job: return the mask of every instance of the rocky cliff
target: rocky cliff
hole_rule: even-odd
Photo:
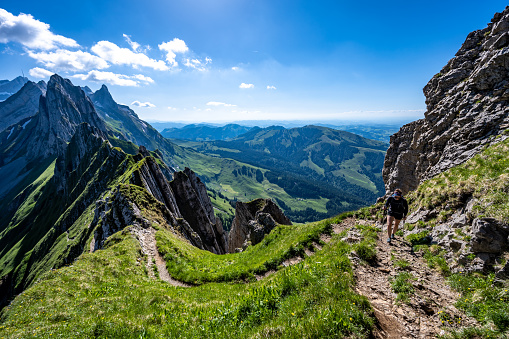
[[[392,136],[390,146],[386,154],[383,172],[386,191],[391,191],[398,187],[407,192],[414,189],[423,181],[466,161],[482,150],[484,146],[490,143],[509,126],[509,6],[501,13],[496,13],[486,28],[470,33],[456,55],[428,83],[424,88],[427,107],[425,118],[403,126],[400,131]]]
[[[236,207],[235,214],[230,231],[228,235],[228,252],[233,253],[239,249],[244,249],[250,245],[254,245],[260,242],[266,234],[268,234],[278,224],[289,225],[293,224],[285,215],[278,206],[269,199],[257,199],[247,203],[237,202]]]
[[[212,205],[205,186],[192,170],[185,168],[185,170],[174,174],[174,180],[170,183],[176,198],[177,203],[182,216],[190,225],[193,230],[199,235],[202,244],[202,248],[217,254],[223,254],[227,253],[226,235],[223,229],[222,224],[220,219],[215,217]]]
[[[0,80],[0,100],[5,100],[17,92],[28,82],[29,82],[28,78],[19,76],[14,79],[9,81],[10,80]]]
[[[39,107],[39,98],[46,93],[46,83],[43,81],[36,83],[28,81],[21,89],[1,103],[0,101],[0,131],[2,131],[8,127],[36,114]]]

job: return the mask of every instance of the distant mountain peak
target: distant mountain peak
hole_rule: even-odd
[[[110,109],[116,109],[118,105],[113,98],[107,86],[103,84],[100,89],[95,92],[91,95],[91,98],[94,103],[99,103],[99,105],[105,108]]]

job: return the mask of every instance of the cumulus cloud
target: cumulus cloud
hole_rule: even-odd
[[[212,101],[210,102],[209,102],[205,105],[212,106],[219,106],[230,107],[234,107],[238,105],[224,103],[222,102],[216,102]]]
[[[231,68],[232,70],[236,71],[240,70],[240,68],[236,66],[235,66]]]
[[[133,106],[145,108],[151,108],[156,107],[155,105],[149,102],[141,102],[136,100],[130,104]]]
[[[172,39],[174,40],[168,42],[164,42],[158,45],[159,49],[165,52],[166,52],[166,59],[169,64],[173,66],[178,66],[178,64],[175,59],[176,59],[176,53],[184,53],[188,51],[189,49],[184,41],[180,39],[176,38]]]
[[[42,68],[36,67],[29,70],[30,77],[31,76],[35,78],[44,79],[52,76],[54,73],[48,70]]]
[[[171,106],[167,107],[169,110],[177,110],[177,108],[173,107],[169,107]]]
[[[100,41],[90,49],[101,58],[116,65],[128,65],[138,69],[141,66],[163,71],[170,69],[163,60],[155,60],[142,53],[134,52],[126,48],[122,48],[111,42],[107,41]]]
[[[48,50],[57,48],[58,46],[77,47],[79,46],[75,40],[59,35],[54,34],[50,30],[50,25],[35,19],[32,15],[22,13],[16,16],[5,10],[0,8],[0,43],[17,42],[29,48],[34,49]]]
[[[131,37],[129,35],[123,34],[123,36],[131,47],[134,52],[138,52],[139,47],[140,49],[140,44],[131,40]]]
[[[130,76],[121,74],[117,74],[112,72],[106,72],[94,70],[89,72],[86,74],[76,74],[71,77],[77,78],[82,80],[98,82],[105,82],[112,85],[138,87],[141,81],[140,76],[145,78],[144,82],[154,82],[151,78],[140,75]]]
[[[276,87],[274,86],[268,85],[267,88],[269,90],[276,90]]]
[[[79,51],[72,51],[59,49],[53,52],[39,52],[29,51],[27,52],[29,56],[48,68],[57,70],[76,71],[82,71],[92,69],[103,69],[109,67],[108,63],[104,60],[87,52]]]
[[[250,89],[254,88],[254,84],[250,84],[242,83],[241,84],[239,87],[239,88],[244,89]]]

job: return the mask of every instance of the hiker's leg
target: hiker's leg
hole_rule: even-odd
[[[387,228],[388,236],[390,239],[392,232],[392,223],[394,219],[394,217],[392,216],[387,216],[387,222],[388,220]]]
[[[395,234],[398,230],[399,222],[400,224],[401,219],[397,220],[399,219],[395,219],[394,228],[393,234]]]

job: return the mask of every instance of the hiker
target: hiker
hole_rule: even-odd
[[[384,206],[384,211],[388,209],[388,215],[387,219],[388,225],[388,237],[387,242],[390,243],[391,239],[395,239],[395,233],[397,232],[399,224],[401,220],[405,220],[408,212],[408,205],[407,200],[403,198],[401,189],[397,188],[392,196],[388,198]],[[392,229],[392,224],[394,220],[394,229]]]

